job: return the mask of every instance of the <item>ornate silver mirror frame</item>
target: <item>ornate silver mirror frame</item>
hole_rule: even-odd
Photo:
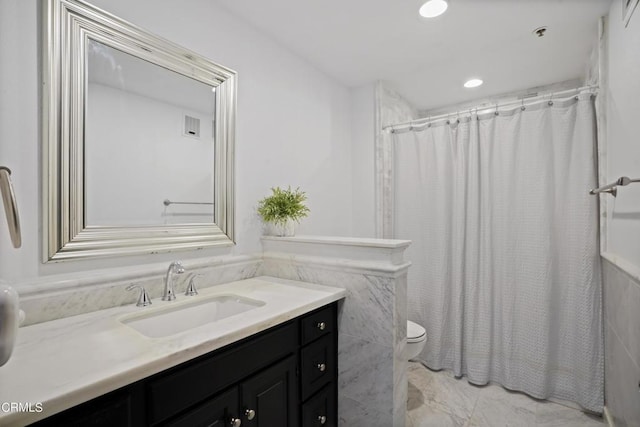
[[[236,98],[236,73],[197,54],[145,31],[121,19],[79,0],[45,0],[43,10],[43,114],[43,262],[49,262],[103,256],[113,256],[166,252],[234,244],[234,151]],[[215,129],[214,216],[216,223],[137,226],[95,226],[86,224],[84,173],[84,142],[86,74],[86,46],[91,39],[209,85],[215,88]]]

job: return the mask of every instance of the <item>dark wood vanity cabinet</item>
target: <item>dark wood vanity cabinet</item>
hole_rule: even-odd
[[[337,302],[293,320],[167,370],[38,422],[33,426],[85,426],[103,427],[121,426],[214,427],[222,426],[263,427],[337,427]]]

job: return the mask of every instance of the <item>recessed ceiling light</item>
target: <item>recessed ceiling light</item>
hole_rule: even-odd
[[[479,86],[483,84],[483,80],[479,79],[471,79],[464,83],[464,87],[467,88],[474,88]]]
[[[421,6],[419,10],[419,14],[423,17],[427,18],[431,18],[436,17],[444,13],[448,9],[448,4],[446,0],[428,0]]]

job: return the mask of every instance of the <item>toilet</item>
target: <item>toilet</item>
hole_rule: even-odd
[[[413,359],[418,356],[423,349],[426,343],[427,338],[426,331],[423,327],[411,321],[407,321],[407,345],[406,347],[407,357],[409,360]]]

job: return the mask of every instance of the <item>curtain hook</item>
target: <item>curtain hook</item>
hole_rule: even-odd
[[[553,106],[554,105],[553,100],[553,94],[554,96],[553,91],[550,95],[550,97],[548,103],[549,106]]]
[[[499,105],[497,102],[496,104],[495,113],[494,111],[495,116],[498,116],[499,114],[498,107],[499,109]]]
[[[521,102],[521,110],[524,111],[526,110],[526,108],[524,104],[524,97],[522,97]]]
[[[447,119],[446,124],[449,125],[450,123],[450,115],[448,112],[447,117]]]
[[[457,111],[456,116],[456,123],[458,124],[460,123],[459,112],[460,111]]]
[[[430,128],[431,126],[431,116],[428,116],[428,126],[426,127]]]

